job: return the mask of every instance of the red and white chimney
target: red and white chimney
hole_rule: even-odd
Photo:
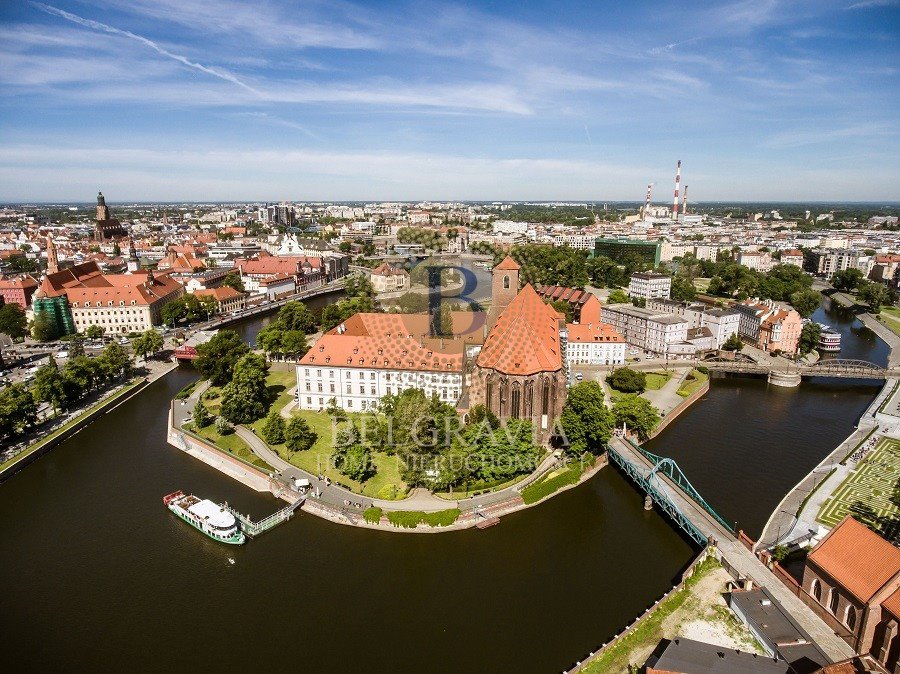
[[[683,216],[686,216],[688,212],[688,185],[685,185],[683,198],[682,205],[682,212]]]
[[[682,161],[678,160],[677,164],[675,180],[674,195],[672,213],[672,219],[677,220],[679,205],[679,194],[681,174],[681,169]]]
[[[646,218],[647,213],[651,204],[652,198],[652,190],[653,182],[647,185],[647,189],[644,206],[642,212],[642,218]]]

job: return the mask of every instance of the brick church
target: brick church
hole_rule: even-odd
[[[567,377],[564,358],[566,330],[565,317],[545,303],[529,283],[520,289],[520,267],[510,256],[494,268],[492,278],[492,302],[487,320],[487,336],[482,346],[468,347],[465,368],[468,407],[482,404],[503,421],[510,419],[526,419],[531,421],[539,437],[545,441],[550,438],[555,420],[559,418],[565,401]]]

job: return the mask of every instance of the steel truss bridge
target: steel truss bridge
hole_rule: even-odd
[[[735,535],[733,527],[713,509],[693,486],[673,459],[653,454],[629,439],[619,442],[617,447],[612,441],[608,447],[608,456],[618,466],[680,527],[702,548],[708,544],[708,536],[705,532],[710,528],[696,521],[696,511],[689,514],[683,506],[683,498],[687,496],[695,505],[700,507],[705,515],[731,534]],[[673,489],[680,490],[680,494],[673,493]]]
[[[701,361],[702,365],[713,371],[741,374],[763,374],[767,375],[773,372],[789,374],[798,374],[804,377],[886,379],[892,377],[900,377],[900,368],[886,368],[864,360],[846,359],[825,359],[811,365],[771,365],[744,360],[735,360],[717,357]]]

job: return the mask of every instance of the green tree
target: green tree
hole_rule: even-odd
[[[68,360],[70,360],[85,355],[84,346],[84,339],[80,336],[77,335],[70,341],[68,350],[69,352]]]
[[[307,305],[300,301],[292,301],[285,304],[279,311],[276,317],[275,323],[279,325],[283,330],[290,331],[301,331],[307,334],[315,333],[316,327],[316,320],[314,315]]]
[[[0,333],[4,333],[14,339],[19,339],[27,335],[27,319],[24,311],[17,303],[11,303],[0,306]]]
[[[63,382],[68,400],[74,400],[82,397],[88,392],[96,387],[105,379],[97,359],[92,359],[82,355],[71,356],[69,357],[62,371]]]
[[[871,313],[878,314],[883,304],[889,304],[891,299],[890,293],[886,287],[879,283],[872,282],[864,284],[859,290],[858,294],[858,298],[869,306]]]
[[[637,395],[626,395],[615,401],[612,412],[615,418],[616,427],[624,426],[637,434],[641,441],[647,440],[660,421],[660,417],[657,411],[649,401]]]
[[[672,278],[671,293],[672,300],[686,301],[690,302],[696,299],[697,292],[693,282],[687,278],[680,276],[676,276]]]
[[[86,328],[85,332],[85,336],[89,339],[99,339],[104,336],[105,330],[101,325],[92,324]]]
[[[831,279],[831,283],[837,290],[844,291],[851,291],[858,287],[864,279],[862,271],[855,268],[848,268],[850,269],[841,270],[834,273]]]
[[[805,355],[817,347],[821,334],[822,326],[815,322],[811,321],[803,325],[799,341],[798,348],[801,355]]]
[[[740,352],[743,348],[744,344],[742,340],[738,334],[734,333],[728,337],[725,341],[722,346],[722,350]]]
[[[105,378],[110,381],[115,381],[130,375],[132,368],[132,358],[122,345],[116,342],[112,342],[106,346],[100,356],[96,359],[100,368],[103,373]]]
[[[619,288],[615,288],[609,295],[607,302],[610,304],[614,304],[629,303],[630,300],[626,292]]]
[[[193,409],[193,419],[195,426],[199,429],[207,426],[213,422],[213,416],[203,404],[202,401],[198,400]]]
[[[223,285],[230,287],[239,292],[245,292],[245,288],[242,281],[239,271],[232,271],[226,275],[223,281]]]
[[[570,388],[560,419],[560,423],[569,445],[568,452],[575,456],[580,456],[586,452],[598,454],[603,451],[610,438],[614,420],[612,413],[605,404],[603,390],[597,381],[583,381]]]
[[[52,320],[45,313],[37,313],[32,323],[32,336],[37,340],[43,342],[52,341],[58,337],[56,328]]]
[[[215,429],[217,433],[221,436],[225,436],[230,434],[234,432],[234,429],[232,425],[226,418],[222,416],[218,416],[215,421]]]
[[[227,329],[222,329],[207,342],[197,347],[198,356],[194,361],[194,365],[204,378],[208,378],[213,386],[222,386],[230,380],[236,364],[241,357],[248,352],[249,348],[235,331]]]
[[[132,349],[135,356],[146,359],[149,355],[153,355],[163,348],[164,342],[162,335],[156,330],[151,328],[140,334],[132,343]]]
[[[644,372],[625,367],[615,369],[606,377],[606,381],[612,388],[625,393],[638,393],[643,392],[646,388],[646,376]]]
[[[317,433],[311,429],[305,419],[301,417],[293,417],[288,423],[284,430],[285,443],[288,449],[292,452],[305,451],[311,448],[316,441],[318,437]]]
[[[273,445],[280,444],[285,442],[285,430],[286,426],[284,418],[281,415],[279,410],[273,408],[266,417],[261,433],[262,437],[268,444]]]
[[[37,419],[37,406],[30,391],[20,384],[14,383],[4,388],[0,393],[0,436],[11,436],[21,433],[28,427],[33,425]]]
[[[800,315],[805,318],[809,317],[819,306],[821,299],[821,295],[816,291],[809,289],[796,291],[790,295],[789,300],[791,304]]]
[[[236,424],[250,423],[263,416],[265,412],[268,395],[266,384],[266,374],[268,367],[263,356],[247,352],[234,366],[232,377],[223,390],[220,414],[229,421]]]
[[[58,413],[60,409],[65,407],[67,402],[64,380],[55,361],[52,357],[48,363],[40,368],[35,375],[35,379],[31,387],[32,394],[36,402],[47,402],[53,407],[54,413]]]

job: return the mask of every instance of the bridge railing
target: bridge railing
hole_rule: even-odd
[[[653,472],[661,472],[665,475],[689,497],[709,514],[730,533],[735,534],[734,526],[730,524],[709,505],[696,489],[673,459],[653,454],[631,439],[627,438],[628,443],[637,451],[647,458],[654,465]]]

